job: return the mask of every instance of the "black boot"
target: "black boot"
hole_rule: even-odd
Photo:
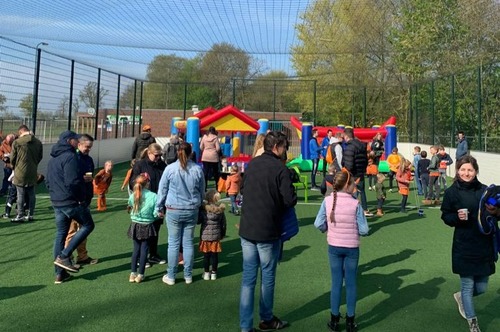
[[[327,323],[327,327],[328,326],[330,331],[335,332],[339,332],[340,330],[340,325],[339,320],[340,322],[340,315],[335,315],[331,314],[331,318],[330,322]]]
[[[346,332],[356,332],[357,330],[357,326],[353,319],[356,317],[352,316],[353,317],[346,316]]]

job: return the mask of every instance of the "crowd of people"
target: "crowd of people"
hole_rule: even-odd
[[[202,168],[198,163],[191,144],[176,135],[163,149],[151,134],[152,127],[146,124],[134,143],[131,166],[121,187],[129,192],[127,207],[131,220],[127,235],[133,242],[129,283],[142,283],[145,279],[145,270],[152,264],[168,264],[162,281],[169,286],[176,285],[179,265],[183,265],[183,279],[186,284],[192,284],[195,249],[194,237],[196,225],[200,224],[199,252],[203,255],[203,280],[217,280],[218,258],[226,232],[226,207],[217,188],[221,155],[217,132],[212,126],[200,141]],[[380,163],[384,148],[380,133],[375,136],[369,148],[354,136],[352,129],[347,128],[342,135],[333,136],[330,130],[321,145],[316,142],[317,131],[310,143],[313,160],[311,183],[314,188],[320,158],[329,160],[323,171],[323,182],[320,189],[324,197],[314,223],[315,227],[326,234],[327,254],[331,272],[330,319],[326,324],[331,331],[340,331],[342,286],[345,288],[347,310],[345,326],[348,332],[358,331],[355,320],[357,272],[360,253],[360,237],[370,233],[366,217],[371,216],[367,206],[364,176],[369,176],[369,190],[376,191],[378,216],[384,215],[383,205],[387,194],[384,175],[370,170]],[[298,204],[291,173],[285,164],[289,141],[284,133],[271,131],[264,135],[260,135],[254,149],[254,157],[246,168],[243,178],[237,165],[232,166],[225,188],[230,198],[230,212],[241,216],[239,226],[243,263],[240,297],[240,327],[242,332],[254,331],[254,299],[259,269],[261,276],[258,328],[263,331],[283,329],[290,324],[274,315],[274,294],[277,265],[282,247],[281,236],[285,211]],[[478,226],[482,220],[479,212],[486,188],[477,178],[479,167],[475,158],[469,154],[463,133],[459,133],[455,177],[452,185],[447,186],[446,169],[454,162],[442,146],[430,146],[431,159],[427,159],[427,152],[416,145],[412,159],[403,157],[395,147],[387,157],[390,168],[389,192],[395,179],[402,197],[400,211],[405,213],[412,180],[425,204],[440,204],[444,223],[454,229],[452,249],[452,271],[460,277],[461,290],[453,294],[461,315],[467,320],[471,332],[480,332],[472,298],[486,291],[489,276],[495,272],[494,232],[485,233]],[[86,243],[95,226],[89,206],[93,197],[97,194],[98,211],[106,211],[106,195],[112,180],[113,161],[106,161],[103,169],[94,175],[95,165],[90,154],[94,139],[88,134],[81,135],[69,130],[60,134],[58,142],[52,147],[45,181],[55,215],[56,233],[54,245],[55,284],[63,283],[84,264],[96,264],[99,260],[88,255]],[[7,135],[0,147],[0,156],[4,162],[4,181],[1,193],[9,195],[4,216],[9,216],[13,205],[17,200],[17,213],[11,222],[26,222],[34,219],[35,205],[34,186],[41,180],[36,168],[42,158],[43,146],[24,124],[18,131],[18,135]],[[164,260],[158,253],[158,241],[161,225],[165,222],[168,231],[167,256]],[[488,202],[485,211],[493,218],[500,218],[500,204]],[[235,201],[239,193],[245,197],[241,212]],[[208,180],[215,178],[215,189],[208,189]],[[441,187],[445,190],[441,203]],[[76,249],[76,262],[72,255]]]

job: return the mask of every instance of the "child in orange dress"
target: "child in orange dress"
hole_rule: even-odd
[[[375,163],[375,153],[374,151],[370,151],[368,155],[368,165],[366,169],[366,175],[367,173],[369,187],[368,188],[370,191],[375,190],[375,185],[377,182],[378,167]]]
[[[109,189],[112,179],[112,173],[111,173],[113,166],[113,161],[109,160],[105,162],[104,167],[101,171],[99,171],[95,177],[93,182],[94,186],[94,192],[97,196],[97,211],[106,211],[106,199],[105,195]]]
[[[210,189],[206,194],[206,203],[202,208],[202,212],[199,249],[204,255],[203,263],[204,267],[203,280],[216,280],[217,276],[218,260],[218,253],[222,251],[221,244],[221,240],[225,237],[226,231],[226,218],[224,213],[225,205],[219,203],[220,195],[215,189]],[[210,264],[212,268],[210,271]]]
[[[406,213],[406,206],[409,193],[409,185],[412,180],[411,169],[411,162],[403,158],[401,161],[399,169],[396,175],[396,179],[398,183],[399,192],[402,196],[402,199],[400,213]]]
[[[226,187],[226,191],[230,199],[231,205],[231,213],[236,215],[240,215],[238,209],[236,202],[236,198],[240,190],[242,180],[241,176],[239,172],[239,168],[237,164],[233,164],[231,167],[231,173],[227,178],[225,183]]]
[[[129,184],[132,172],[132,170],[135,164],[136,160],[137,159],[132,159],[129,170],[127,172],[124,180],[121,187],[121,191],[124,191],[125,187],[127,188],[129,197],[132,193],[132,190],[130,189]]]

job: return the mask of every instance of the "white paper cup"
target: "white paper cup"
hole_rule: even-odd
[[[469,213],[467,208],[462,208],[464,209],[459,209],[458,212],[460,212],[464,213],[466,217],[465,216],[465,220],[468,220],[468,213]]]
[[[92,175],[92,172],[89,172],[85,173],[85,176],[90,177],[92,177],[93,173]]]

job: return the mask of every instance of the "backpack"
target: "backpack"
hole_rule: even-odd
[[[336,172],[337,171],[340,171],[341,169],[336,159],[335,146],[339,143],[333,143],[328,146],[326,155],[325,160],[328,164],[330,164],[334,163]]]
[[[498,226],[498,217],[490,215],[486,209],[486,204],[492,205],[499,209],[500,205],[500,186],[496,186],[492,184],[488,187],[486,189],[481,198],[479,205],[478,222],[478,226],[481,233],[485,235],[491,235],[492,237],[494,249],[495,261],[499,260],[498,259],[498,253],[500,253],[500,230]]]
[[[177,156],[178,144],[175,144],[167,143],[164,148],[163,151],[163,159],[167,165],[168,165],[175,162],[177,160]]]

